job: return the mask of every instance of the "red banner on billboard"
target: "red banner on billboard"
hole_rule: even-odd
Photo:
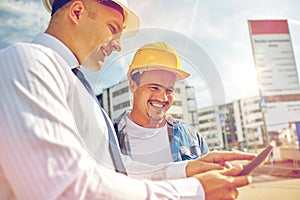
[[[250,20],[250,30],[252,35],[259,34],[288,34],[289,32],[287,20]]]

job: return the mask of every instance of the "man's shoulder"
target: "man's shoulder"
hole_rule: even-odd
[[[30,57],[30,56],[38,58],[38,56],[43,55],[49,55],[49,53],[53,52],[51,49],[39,44],[31,43],[17,43],[10,45],[2,49],[1,48],[0,55],[5,55],[12,54],[16,56],[20,55],[22,57],[27,56],[25,57]]]
[[[45,57],[42,55],[45,55],[41,49],[40,45],[38,45],[30,43],[17,43],[6,47],[6,48],[1,49],[0,54],[0,61],[1,65],[5,65],[10,68],[18,67],[21,65],[25,67],[29,67],[29,63],[31,64],[37,62],[38,62],[39,59],[43,59]]]
[[[186,122],[184,120],[178,119],[175,118],[170,115],[171,116],[167,116],[168,125],[169,124],[173,126],[192,126],[190,125]]]
[[[0,53],[3,54],[3,53],[7,53],[16,51],[30,48],[34,48],[35,44],[29,43],[14,43],[16,44],[12,44],[1,49]]]
[[[169,125],[173,127],[178,127],[178,129],[183,131],[183,132],[187,134],[191,134],[193,135],[199,131],[193,126],[183,120],[173,118],[172,116],[168,116],[167,119],[169,120],[167,120]]]
[[[33,43],[18,43],[11,45],[0,51],[0,66],[3,66],[3,70],[9,71],[11,75],[21,72],[23,72],[18,74],[26,76],[33,73],[37,76],[38,74],[45,79],[47,74],[51,74],[51,76],[47,76],[49,78],[53,77],[54,72],[58,71],[60,73],[55,73],[56,77],[60,76],[62,80],[66,81],[67,76],[65,76],[67,67],[61,67],[67,65],[64,60],[60,57],[51,49],[42,45]]]

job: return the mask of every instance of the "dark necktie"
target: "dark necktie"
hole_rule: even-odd
[[[110,152],[113,158],[113,160],[116,171],[124,174],[127,175],[125,167],[121,158],[120,152],[118,148],[116,139],[115,138],[115,132],[109,121],[108,117],[107,117],[105,112],[99,103],[89,83],[84,76],[84,75],[79,69],[75,68],[72,69],[72,70],[74,74],[75,74],[82,83],[98,104],[101,110],[107,126],[109,138],[109,142]]]

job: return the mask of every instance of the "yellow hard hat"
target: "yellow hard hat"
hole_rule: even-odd
[[[156,70],[164,70],[172,72],[176,75],[176,80],[181,80],[186,78],[191,75],[181,69],[180,59],[176,52],[172,48],[171,46],[164,42],[157,42],[148,44],[147,44],[139,48],[135,54],[132,61],[131,65],[130,65],[127,73],[128,79],[131,79],[132,74],[138,72],[142,73],[143,71]]]
[[[123,9],[125,18],[124,21],[124,28],[123,32],[125,35],[126,36],[130,36],[134,35],[138,31],[140,24],[140,20],[138,15],[130,9],[129,10],[127,0],[110,0],[112,1],[119,5]],[[42,0],[43,4],[47,11],[51,13],[54,0]],[[60,1],[60,4],[61,6],[67,3],[72,0],[57,0],[55,1]]]

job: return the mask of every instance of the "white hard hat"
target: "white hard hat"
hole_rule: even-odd
[[[125,25],[123,32],[127,35],[133,35],[138,31],[140,24],[139,16],[134,12],[130,9],[129,10],[127,0],[111,0],[123,8],[124,12],[125,19],[124,20],[124,27]],[[43,4],[47,11],[51,13],[53,2],[56,0],[42,0]],[[65,2],[66,3],[70,1],[71,0],[64,0]],[[126,32],[128,33],[125,33]]]

